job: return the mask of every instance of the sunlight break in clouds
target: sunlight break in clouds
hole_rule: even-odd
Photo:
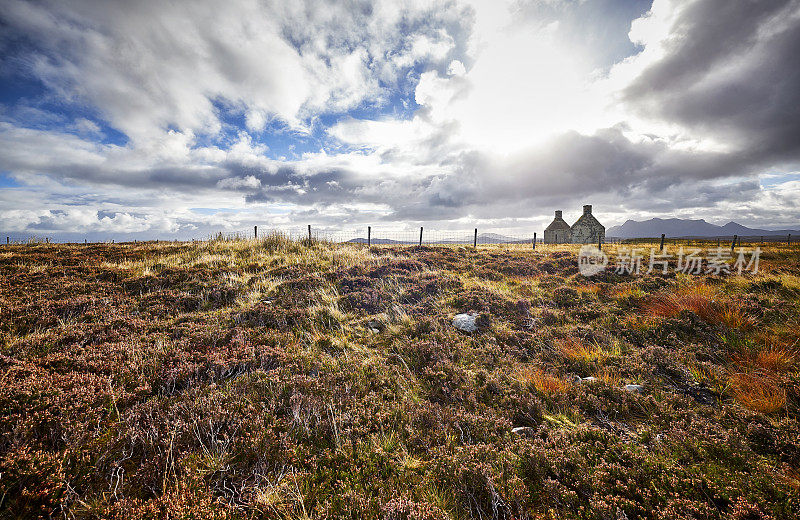
[[[800,213],[794,187],[800,154],[800,72],[794,64],[800,41],[800,2],[789,0],[705,0],[638,2],[551,0],[412,2],[283,2],[233,1],[221,9],[216,2],[31,2],[9,0],[0,12],[3,84],[0,113],[0,227],[14,235],[202,238],[216,231],[312,222],[321,227],[380,225],[470,228],[476,224],[539,230],[557,207],[576,209],[589,200],[611,225],[637,216],[687,216],[778,227],[795,223]]]

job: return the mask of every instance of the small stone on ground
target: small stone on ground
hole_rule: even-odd
[[[474,332],[478,330],[476,323],[476,316],[474,315],[463,313],[455,316],[453,322],[453,326],[460,330],[467,332]]]

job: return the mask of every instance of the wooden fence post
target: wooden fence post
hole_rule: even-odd
[[[536,246],[537,237],[537,233],[535,232],[534,231],[533,244],[533,250],[535,250]]]
[[[473,247],[476,248],[477,246],[477,238],[478,232],[477,228],[475,228],[474,233]]]
[[[371,226],[368,226],[367,233],[367,243],[368,247],[371,247]]]
[[[660,245],[660,249],[663,253],[664,248],[665,234],[663,233],[661,234]]]
[[[308,228],[308,237],[309,245],[311,244],[312,238],[312,233],[311,226],[309,223]]]
[[[738,235],[734,235],[731,245],[731,250],[733,253],[738,237]]]
[[[420,230],[419,246],[423,245],[422,244],[423,236],[423,228],[421,225]]]
[[[598,236],[598,249],[601,250],[602,250],[602,238],[599,234]]]
[[[258,239],[257,225],[255,226],[254,227],[254,238],[257,239]]]

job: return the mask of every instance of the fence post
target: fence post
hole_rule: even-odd
[[[254,238],[257,239],[258,239],[257,225],[255,226],[254,227]]]
[[[11,244],[10,243],[10,237],[7,236],[7,245]]]
[[[599,234],[598,237],[598,250],[602,250],[602,238]]]
[[[731,245],[731,251],[733,252],[737,241],[738,235],[734,235]]]
[[[422,244],[423,236],[423,228],[421,225],[420,230],[419,246],[423,245]]]
[[[309,223],[308,228],[308,237],[309,245],[311,244],[312,240],[312,233],[311,226]]]
[[[665,234],[663,233],[661,234],[660,243],[660,249],[663,253],[664,248]]]
[[[367,243],[368,247],[371,247],[371,226],[368,226],[367,233]]]
[[[538,233],[534,232],[533,243],[533,250],[535,250],[536,246],[537,238],[537,234]]]
[[[475,228],[474,233],[473,247],[476,248],[477,246],[477,238],[478,232],[477,228]]]

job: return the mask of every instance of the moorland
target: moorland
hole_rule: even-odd
[[[84,245],[32,244],[0,247],[0,516],[11,518],[372,518],[403,519],[488,518],[685,519],[791,519],[800,516],[800,344],[800,247],[775,244],[763,245],[759,273],[618,273],[608,270],[589,278],[579,274],[575,246],[405,247],[294,241],[274,234],[260,240]],[[453,315],[472,312],[479,330],[468,333],[453,327]]]

